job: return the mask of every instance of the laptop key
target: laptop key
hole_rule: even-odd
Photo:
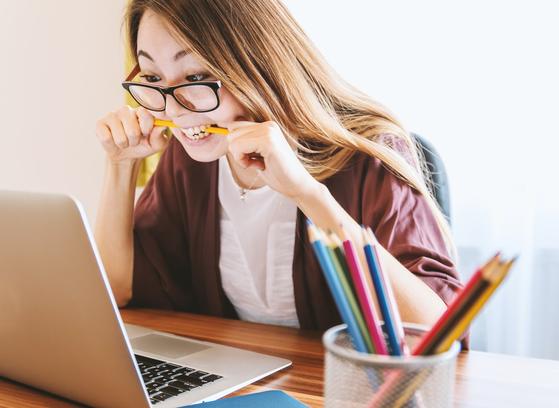
[[[151,381],[155,383],[159,386],[167,384],[168,380],[160,376],[153,378]]]
[[[158,376],[156,374],[148,373],[144,373],[146,374],[142,374],[142,380],[143,378],[144,382],[148,382]]]
[[[156,389],[162,385],[156,382],[150,382],[145,384],[146,389],[149,391]]]
[[[183,366],[172,370],[175,373],[188,373],[196,371],[195,369],[188,367]]]
[[[170,397],[217,380],[223,377],[189,367],[182,366],[143,356],[136,355],[136,357],[140,371],[150,397],[161,401]]]
[[[188,374],[189,377],[194,378],[200,378],[205,376],[209,374],[209,373],[201,371],[198,371]]]
[[[206,383],[196,378],[192,378],[185,375],[180,375],[182,376],[175,377],[174,380],[177,380],[191,385],[195,387],[205,384]]]
[[[174,364],[170,363],[167,363],[160,365],[157,367],[161,370],[173,370],[179,368],[181,368],[181,366]]]
[[[198,382],[202,384],[209,382],[209,381],[205,379],[205,375],[206,376],[210,374],[206,373],[202,376],[197,373],[192,373],[187,375],[187,377],[192,381]]]
[[[159,365],[165,363],[164,361],[159,360],[139,355],[136,354],[135,357],[137,362],[142,362],[145,366],[149,367]]]
[[[185,391],[189,391],[194,388],[196,388],[191,385],[183,382],[181,381],[176,380],[169,382],[168,385]]]
[[[170,386],[167,386],[160,388],[159,391],[164,393],[169,394],[173,396],[181,394],[184,391],[177,388]]]
[[[197,370],[194,369],[186,368],[184,369],[178,369],[171,372],[171,376],[175,377],[178,375],[187,375]]]
[[[181,373],[176,373],[172,372],[167,375],[172,379],[173,379],[181,375],[184,375]]]
[[[172,375],[168,373],[164,373],[160,375],[159,374],[159,379],[167,382],[173,380],[173,376],[170,376]]]
[[[203,380],[210,382],[212,382],[222,378],[222,376],[216,375],[214,374],[210,374],[210,375],[203,377]]]
[[[149,397],[155,399],[158,401],[164,401],[169,398],[173,397],[175,395],[164,393],[158,393],[160,394],[156,394]]]

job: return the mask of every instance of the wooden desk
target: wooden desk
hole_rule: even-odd
[[[148,310],[122,310],[124,322],[150,327],[155,329],[274,355],[292,360],[293,366],[243,389],[237,394],[274,389],[281,389],[312,407],[323,407],[322,389],[323,385],[323,351],[320,333],[250,323],[175,312]],[[455,398],[455,406],[460,408],[481,407],[493,408],[502,407],[550,407],[559,405],[559,362],[555,361],[522,358],[479,352],[461,353],[458,359]],[[72,407],[76,405],[45,393],[7,380],[0,379],[0,407]]]

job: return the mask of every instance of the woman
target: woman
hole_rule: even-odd
[[[129,304],[194,312],[310,329],[326,329],[341,321],[307,239],[304,220],[306,216],[321,228],[340,233],[342,228],[356,242],[361,242],[360,223],[371,226],[380,244],[380,258],[392,283],[403,321],[431,325],[440,315],[460,285],[452,257],[453,247],[447,224],[427,189],[417,149],[406,131],[386,110],[341,79],[333,72],[279,0],[132,0],[126,15],[129,43],[139,65],[124,85],[143,108],[124,107],[103,117],[97,124],[97,135],[107,154],[106,173],[95,233],[102,258],[119,307]],[[133,209],[135,185],[141,158],[165,149],[156,171]],[[154,118],[170,120],[179,125],[167,139],[163,127],[154,126]],[[203,131],[210,124],[230,129],[227,137]]]

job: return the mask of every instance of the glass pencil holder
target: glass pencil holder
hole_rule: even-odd
[[[430,356],[390,356],[362,353],[355,351],[350,342],[345,325],[338,325],[326,331],[323,336],[323,342],[325,349],[325,408],[401,408],[449,408],[453,406],[456,358],[460,350],[460,344],[456,341],[447,352]],[[406,342],[411,348],[427,330],[421,325],[404,324]]]

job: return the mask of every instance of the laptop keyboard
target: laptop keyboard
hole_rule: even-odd
[[[135,354],[135,357],[142,376],[143,381],[147,390],[152,404],[156,404],[169,398],[173,397],[222,378],[221,376],[187,367]]]

